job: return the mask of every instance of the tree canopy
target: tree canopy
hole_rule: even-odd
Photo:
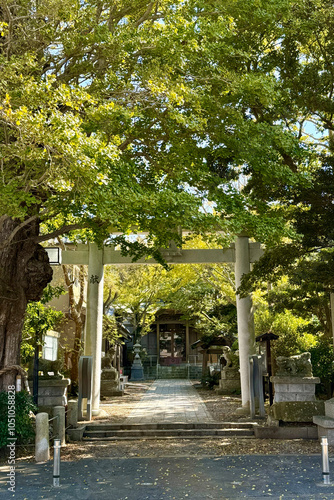
[[[121,233],[118,242],[137,257],[148,251],[154,251],[179,235],[177,227],[181,226],[200,233],[222,227],[227,242],[242,230],[267,245],[269,252],[254,271],[259,275],[296,260],[306,252],[321,250],[322,259],[330,268],[332,237],[332,211],[333,83],[333,38],[334,8],[330,0],[205,0],[123,0],[119,2],[95,0],[71,2],[67,0],[2,0],[0,4],[0,142],[1,146],[0,219],[0,274],[2,310],[0,317],[3,341],[0,345],[0,365],[17,363],[17,355],[6,357],[5,352],[13,352],[13,337],[19,335],[27,302],[38,299],[52,275],[38,243],[52,237],[78,230],[80,240],[94,239],[102,244],[114,229]],[[134,228],[149,233],[143,244],[131,242],[125,235]],[[14,306],[20,319],[13,325],[10,321]],[[20,309],[14,302],[20,297]]]
[[[240,2],[204,1],[120,2],[56,2],[45,0],[41,2],[5,2],[2,10],[1,65],[1,127],[2,158],[1,213],[20,220],[25,226],[34,219],[42,221],[45,235],[86,228],[101,241],[108,238],[111,227],[125,233],[131,227],[150,231],[149,241],[158,238],[157,245],[166,244],[178,225],[203,230],[218,219],[201,210],[204,197],[212,199],[229,236],[244,229],[260,240],[272,245],[284,234],[290,237],[300,233],[291,223],[296,211],[305,215],[303,194],[319,182],[321,165],[329,176],[332,121],[332,40],[333,8],[330,2],[292,0]],[[236,179],[245,181],[241,196]],[[39,234],[36,241],[47,237]]]
[[[182,63],[182,50],[176,50],[178,28],[188,24],[182,17],[183,7],[172,2],[127,2],[117,7],[112,3],[89,2],[79,3],[43,1],[37,4],[28,2],[8,3],[2,11],[3,29],[1,58],[2,76],[0,90],[2,104],[0,137],[2,145],[1,213],[21,220],[21,226],[36,219],[44,224],[44,234],[61,234],[73,229],[90,229],[101,242],[108,237],[111,227],[124,233],[134,226],[160,236],[160,243],[166,243],[178,225],[193,226],[204,220],[200,192],[190,190],[201,186],[210,173],[197,154],[197,143],[206,122],[198,98],[199,93],[176,68]],[[38,234],[37,241],[47,238]]]

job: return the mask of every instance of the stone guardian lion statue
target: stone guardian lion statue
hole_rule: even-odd
[[[278,356],[276,359],[276,366],[277,366],[275,375],[278,376],[311,377],[313,376],[312,371],[311,356],[309,352],[305,352],[298,355],[288,357],[282,356]]]

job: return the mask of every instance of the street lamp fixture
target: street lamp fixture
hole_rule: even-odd
[[[48,255],[50,265],[61,265],[61,260],[62,262],[61,255],[61,248],[59,247],[46,247],[45,249]]]

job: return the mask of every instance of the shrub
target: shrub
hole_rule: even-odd
[[[334,366],[333,343],[333,339],[327,337],[323,335],[319,335],[316,345],[310,349],[313,373],[313,375],[319,377],[323,381],[325,380],[333,382]]]
[[[310,352],[312,365],[313,375],[319,377],[324,384],[329,384],[334,382],[334,364],[333,341],[332,337],[327,337],[318,331],[319,325],[315,322],[314,317],[309,321],[296,316],[290,311],[286,310],[282,313],[273,315],[267,310],[258,312],[256,319],[256,325],[257,335],[270,330],[279,335],[279,339],[272,342],[272,355],[274,359],[278,356],[289,356],[299,354],[303,352]]]
[[[201,380],[201,384],[204,386],[206,386],[210,389],[214,389],[212,388],[216,385],[219,385],[219,381],[221,376],[221,373],[219,372],[213,372],[213,375],[209,374],[202,376]]]
[[[309,322],[302,318],[294,315],[291,311],[286,310],[282,313],[273,315],[268,311],[261,311],[255,318],[256,335],[271,331],[279,336],[279,339],[271,343],[273,359],[279,356],[289,356],[299,354],[303,352],[309,352],[312,348],[316,346],[317,340],[316,336],[308,333],[308,328]]]
[[[33,402],[32,396],[27,391],[23,391],[15,393],[15,436],[17,439],[16,444],[28,444],[34,437],[35,433],[33,424],[33,420],[31,417],[31,412],[35,412],[37,409]],[[0,392],[0,449],[7,447],[8,429],[8,392]]]

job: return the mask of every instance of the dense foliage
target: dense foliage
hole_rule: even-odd
[[[123,233],[133,226],[149,230],[151,243],[160,234],[160,244],[166,243],[178,224],[195,227],[206,217],[197,211],[201,205],[200,192],[191,192],[186,186],[201,186],[209,173],[197,152],[196,142],[204,130],[205,123],[197,92],[178,69],[185,56],[184,50],[175,50],[179,37],[178,30],[189,25],[183,17],[185,7],[165,0],[156,5],[143,1],[115,7],[113,3],[75,2],[45,0],[38,3],[21,2],[10,5],[2,14],[2,76],[0,94],[2,98],[0,138],[3,150],[1,197],[1,213],[26,221],[38,217],[47,232],[57,231],[61,234],[75,228],[89,228],[99,240],[108,238],[111,226]]]
[[[117,7],[111,2],[75,2],[44,0],[38,3],[18,2],[3,10],[1,109],[3,157],[2,213],[25,220],[38,215],[47,230],[65,232],[74,227],[88,227],[102,239],[107,238],[111,226],[123,232],[135,225],[151,233],[150,241],[159,236],[159,244],[166,243],[178,225],[203,229],[211,220],[198,212],[204,193],[215,201],[217,210],[227,218],[225,227],[235,231],[246,228],[260,240],[275,242],[285,226],[287,235],[297,232],[284,224],[291,209],[305,215],[300,207],[309,191],[317,201],[323,195],[313,187],[331,180],[330,139],[326,130],[332,130],[332,42],[333,8],[330,2],[292,0],[240,2],[202,1],[125,2]],[[243,197],[235,187],[235,180],[244,178]]]
[[[36,407],[33,403],[31,395],[25,391],[15,393],[15,436],[17,439],[16,444],[27,444],[34,438],[35,434],[33,422],[32,413],[36,411]],[[0,392],[0,450],[7,446],[7,440],[9,436],[8,431],[8,392]]]
[[[293,293],[290,298],[291,302],[287,308],[285,306],[289,296],[287,291],[284,296],[286,301],[282,301],[281,307],[274,307],[279,304],[279,298],[277,304],[271,303],[269,307],[263,299],[265,293],[260,300],[258,291],[255,300],[255,324],[256,336],[271,331],[280,337],[271,343],[272,357],[274,361],[277,356],[291,356],[299,354],[303,352],[310,352],[313,372],[313,375],[319,377],[326,388],[329,398],[332,390],[329,384],[334,383],[334,367],[333,338],[330,332],[324,334],[323,324],[319,320],[317,314],[321,316],[323,310],[317,301],[316,306],[307,311],[306,308],[300,308],[297,301],[294,308],[294,304]],[[273,287],[268,297],[273,297],[278,288]],[[282,295],[282,290],[278,289],[278,297]],[[284,289],[286,289],[287,281],[286,279]]]

